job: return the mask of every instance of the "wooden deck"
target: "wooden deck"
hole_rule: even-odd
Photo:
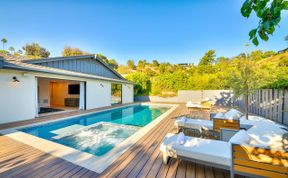
[[[184,105],[180,105],[177,109],[162,121],[128,150],[123,154],[109,167],[100,175],[96,173],[46,153],[41,152],[41,151],[7,137],[3,136],[0,136],[0,177],[80,177],[187,177],[191,178],[196,177],[229,177],[229,171],[222,170],[211,167],[204,166],[196,163],[173,159],[169,161],[169,165],[164,165],[162,162],[162,156],[159,147],[165,135],[169,132],[173,132],[174,124],[174,117],[185,114],[188,114],[188,111]]]

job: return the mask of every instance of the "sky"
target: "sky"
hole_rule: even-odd
[[[248,19],[243,17],[239,11],[244,0],[145,0],[60,0],[0,0],[0,38],[4,37],[8,40],[7,47],[12,46],[17,50],[27,43],[37,42],[51,52],[50,57],[60,56],[63,48],[67,46],[77,47],[91,53],[100,53],[110,58],[114,58],[121,64],[125,64],[128,59],[136,61],[140,59],[151,61],[155,59],[162,62],[179,63],[198,63],[200,58],[210,49],[216,50],[217,56],[233,57],[247,50],[245,45],[250,43],[248,34],[251,29],[257,27],[258,21],[254,14]],[[279,27],[268,42],[261,41],[258,47],[251,45],[248,50],[273,50],[277,51],[286,48],[288,44],[283,40],[288,33],[288,13],[285,12]]]

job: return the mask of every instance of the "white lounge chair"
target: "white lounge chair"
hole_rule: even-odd
[[[183,133],[178,134],[174,134],[168,133],[160,147],[160,151],[162,152],[163,156],[163,161],[166,165],[170,157],[171,158],[179,158],[195,162],[202,164],[224,169],[230,169],[231,165],[231,143],[244,144],[249,144],[250,137],[245,130],[240,130],[236,134],[232,136],[228,142],[219,140],[215,140],[199,138],[186,136],[184,141],[179,142],[179,138]]]
[[[201,108],[201,102],[195,102],[189,101],[186,103],[186,107],[191,108],[197,108],[197,107]]]
[[[164,139],[160,147],[160,151],[162,152],[164,165],[168,163],[169,158],[178,158],[222,169],[231,170],[231,174],[233,177],[234,173],[246,175],[251,175],[255,174],[259,176],[279,175],[284,177],[288,175],[287,147],[288,139],[284,136],[288,134],[288,130],[282,129],[275,125],[264,125],[266,127],[254,126],[246,131],[245,130],[241,130],[231,137],[228,142],[222,141],[191,137],[186,136],[184,141],[179,142],[179,138],[180,134],[174,134],[168,133]],[[280,162],[272,162],[268,160],[271,159],[280,160]],[[247,167],[248,169],[241,169],[241,167]],[[245,158],[246,162],[240,161]],[[246,165],[247,161],[251,164]],[[242,154],[234,154],[239,152]]]
[[[231,151],[230,144],[231,143],[217,140],[212,140],[185,136],[185,143],[182,145],[177,142],[178,134],[174,134],[168,133],[160,147],[160,151],[162,152],[163,156],[163,161],[166,165],[170,157],[171,158],[179,158],[184,159],[189,161],[193,161],[207,165],[209,165],[220,168],[229,169],[231,164]]]
[[[218,133],[219,131],[218,125],[219,126],[225,124],[225,121],[223,120],[229,121],[229,128],[231,125],[231,129],[236,128],[240,129],[239,122],[239,118],[242,114],[242,113],[234,109],[232,109],[227,112],[228,113],[220,113],[216,114],[213,118],[213,121],[209,120],[193,119],[186,118],[185,116],[180,118],[175,121],[175,124],[179,131],[180,128],[188,128],[200,130],[213,130],[215,129]],[[216,123],[218,124],[216,125],[218,126],[214,127],[214,123],[212,123],[217,121],[221,121]]]
[[[265,124],[272,125],[270,124],[275,125],[281,128],[285,127],[280,124],[275,123],[275,122],[265,118],[258,116],[253,116],[249,115],[247,120],[245,116],[244,117],[242,113],[235,109],[230,109],[228,112],[224,113],[220,113],[216,114],[212,119],[214,119],[212,120],[190,119],[185,117],[182,117],[176,120],[175,124],[178,129],[183,128],[187,128],[201,130],[201,129],[208,130],[213,130],[214,126],[213,121],[215,119],[224,119],[239,120],[240,122],[240,128],[248,129],[256,125],[261,125]]]
[[[206,98],[206,99],[200,102],[195,102],[189,101],[186,103],[186,107],[189,109],[202,109],[206,110],[208,109],[210,110],[212,105],[211,100],[208,98]]]

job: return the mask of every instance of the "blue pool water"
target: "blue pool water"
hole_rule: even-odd
[[[73,118],[67,120],[59,121],[47,124],[21,129],[23,132],[61,144],[67,146],[99,156],[103,155],[110,151],[114,147],[136,132],[142,127],[146,125],[171,108],[167,106],[155,106],[151,105],[147,106],[141,105],[130,106],[101,112]]]

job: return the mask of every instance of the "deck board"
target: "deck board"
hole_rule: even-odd
[[[174,118],[178,116],[188,114],[189,112],[183,103],[177,109],[163,120],[140,139],[125,152],[100,175],[92,171],[41,151],[12,139],[4,136],[0,136],[0,177],[72,177],[76,178],[81,177],[151,177],[179,177],[196,178],[205,177],[209,178],[216,177],[225,177],[229,176],[229,171],[219,169],[205,166],[183,160],[171,159],[167,165],[164,165],[162,161],[162,154],[159,149],[161,143],[167,133],[175,131],[174,124],[175,120]],[[50,116],[47,118],[42,118],[43,121],[58,118],[55,116]],[[24,124],[22,123],[18,123],[11,126]],[[63,114],[58,116],[59,118],[63,117]],[[9,127],[9,125],[5,125],[5,127]]]

